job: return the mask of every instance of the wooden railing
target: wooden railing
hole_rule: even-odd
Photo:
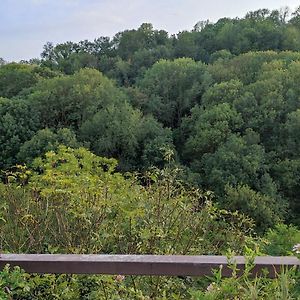
[[[222,272],[223,276],[230,276],[232,271],[228,266],[228,259],[224,256],[181,256],[176,255],[172,256],[164,255],[80,255],[42,254],[0,254],[0,270],[7,264],[14,266],[19,266],[28,273],[53,274],[103,274],[120,275],[177,276],[197,276],[212,275],[212,270],[217,269],[222,265],[223,267]],[[265,256],[255,258],[255,266],[252,271],[252,274],[260,274],[263,269],[267,269],[269,273],[268,276],[271,278],[284,267],[291,268],[294,266],[300,267],[300,261],[295,257],[279,257]],[[236,263],[237,267],[241,272],[245,267],[245,258],[241,256],[236,256],[230,259],[230,263]]]

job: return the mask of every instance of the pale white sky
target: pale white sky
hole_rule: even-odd
[[[56,43],[72,40],[77,41],[85,39],[93,39],[100,36],[112,36],[117,32],[138,27],[142,23],[147,22],[152,23],[156,29],[164,29],[171,33],[176,33],[182,30],[190,30],[199,20],[206,20],[215,21],[222,17],[243,17],[247,12],[262,8],[277,9],[288,5],[292,10],[300,5],[300,1],[292,0],[260,0],[245,1],[223,0],[187,0],[183,1],[177,0],[91,0],[0,0],[0,56],[9,61],[14,60],[28,59],[39,56],[45,43],[49,41]]]

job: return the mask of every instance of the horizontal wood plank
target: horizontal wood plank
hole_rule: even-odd
[[[228,261],[226,256],[188,256],[174,255],[170,256],[166,255],[83,255],[61,254],[0,254],[0,266],[1,270],[7,263],[13,266],[19,266],[28,273],[57,274],[90,274],[133,275],[191,276],[197,276],[212,275],[212,269],[218,269],[222,264],[223,268],[222,272],[223,276],[231,276],[231,270],[227,267]],[[284,266],[289,268],[300,265],[299,260],[295,257],[279,257],[266,256],[255,258],[255,266],[253,270],[253,274],[259,274],[263,269],[267,269],[271,278]],[[243,271],[245,264],[245,258],[241,256],[234,256],[231,260],[236,262],[239,269]]]

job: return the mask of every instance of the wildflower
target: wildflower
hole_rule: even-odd
[[[297,253],[295,254],[300,254],[300,243],[293,246],[293,252]]]
[[[208,286],[206,290],[208,291],[206,292],[211,292],[215,290],[216,283],[214,282],[212,283]]]
[[[116,281],[118,282],[122,282],[125,278],[125,276],[123,275],[117,275],[115,278]]]

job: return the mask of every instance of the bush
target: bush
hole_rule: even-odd
[[[293,255],[292,250],[294,245],[298,244],[300,241],[300,231],[294,225],[277,224],[274,229],[269,229],[265,236],[266,240],[266,244],[264,246],[264,251],[269,255],[278,256]]]

